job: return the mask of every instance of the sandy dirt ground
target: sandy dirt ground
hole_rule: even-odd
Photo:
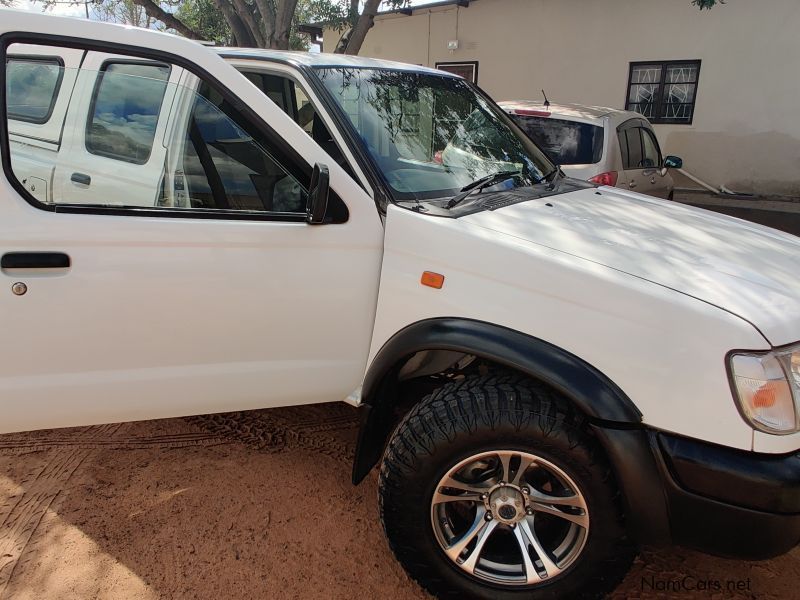
[[[426,594],[405,575],[388,550],[378,516],[375,472],[358,488],[349,484],[350,465],[356,430],[355,409],[336,404],[0,436],[0,598],[27,600],[196,598],[200,599],[301,598],[427,598]],[[795,598],[800,577],[800,550],[762,564],[723,560],[681,549],[645,550],[613,598],[686,597],[713,598]],[[708,581],[721,583],[723,592],[697,591]]]

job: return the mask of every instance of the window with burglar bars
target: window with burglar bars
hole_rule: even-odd
[[[638,112],[646,117],[653,123],[692,124],[700,66],[700,60],[693,61],[655,62],[643,62],[631,63],[626,104],[626,109]]]

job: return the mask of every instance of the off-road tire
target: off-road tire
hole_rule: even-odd
[[[600,598],[615,588],[630,568],[636,549],[626,534],[620,496],[610,466],[582,415],[569,402],[546,386],[514,373],[497,372],[484,375],[474,375],[446,384],[425,398],[409,412],[397,427],[386,449],[380,473],[379,494],[381,517],[391,549],[410,575],[427,590],[440,598],[535,599]],[[535,585],[517,586],[493,584],[464,572],[448,558],[438,543],[431,522],[431,498],[441,477],[462,460],[479,452],[507,448],[533,453],[555,464],[577,483],[586,499],[591,521],[585,546],[573,564],[560,574]]]

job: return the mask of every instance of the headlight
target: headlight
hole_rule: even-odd
[[[786,349],[782,349],[764,353],[738,353],[730,355],[730,368],[735,394],[743,415],[756,429],[775,434],[788,434],[800,431],[800,344]]]

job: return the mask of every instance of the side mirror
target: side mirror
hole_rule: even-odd
[[[313,170],[309,188],[306,215],[306,222],[310,224],[320,224],[324,223],[328,203],[329,191],[329,170],[327,166],[320,163],[316,163]]]
[[[678,169],[682,168],[683,163],[681,157],[670,155],[665,157],[663,165],[665,168],[670,169],[668,168]]]

